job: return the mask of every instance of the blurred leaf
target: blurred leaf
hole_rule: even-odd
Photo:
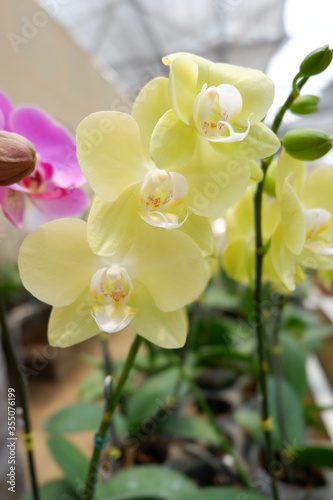
[[[176,499],[180,494],[185,495],[186,499],[192,498],[192,495],[197,489],[193,482],[178,472],[161,466],[151,465],[143,465],[129,468],[129,469],[120,471],[107,482],[99,486],[98,490],[101,500],[153,500],[157,499],[166,500]]]
[[[333,448],[331,447],[316,445],[306,445],[304,446],[296,447],[294,450],[294,457],[297,462],[303,464],[329,468],[333,469]]]
[[[100,423],[103,411],[102,406],[92,402],[83,402],[81,403],[73,404],[63,408],[49,418],[44,425],[44,429],[45,431],[59,434],[84,431],[89,430],[96,430]]]
[[[234,488],[228,487],[216,487],[212,487],[202,488],[191,494],[190,500],[267,500],[267,497],[264,497],[252,491],[248,490],[242,490]],[[189,497],[182,494],[175,496],[173,500],[188,500]]]
[[[100,370],[95,370],[87,376],[81,384],[79,390],[79,396],[82,401],[91,401],[103,398],[104,394],[104,382],[105,376],[104,372],[101,368]]]
[[[217,345],[208,345],[198,348],[195,354],[198,364],[202,364],[212,366],[232,367],[240,371],[257,375],[258,371],[258,365],[256,359],[251,355],[241,353],[231,348]]]
[[[245,408],[240,408],[235,411],[234,416],[235,420],[241,427],[247,431],[250,436],[254,439],[261,444],[263,444],[263,437],[261,429],[259,424],[260,420],[258,411],[253,409]]]
[[[196,415],[189,416],[185,415],[178,414],[170,416],[161,426],[162,433],[179,438],[191,439],[208,443],[212,445],[219,446],[221,441],[216,431],[208,421]]]
[[[294,390],[286,380],[280,380],[281,385],[282,407],[280,410],[283,416],[286,436],[284,436],[279,426],[280,422],[276,394],[276,382],[272,377],[268,377],[267,384],[270,413],[273,421],[273,425],[272,438],[275,451],[280,451],[285,445],[285,439],[290,446],[294,447],[303,442],[305,433],[305,419],[302,406],[298,397]],[[263,441],[262,432],[259,425],[260,419],[258,410],[241,408],[235,411],[235,420],[255,439],[262,444]]]
[[[52,455],[55,460],[63,472],[68,481],[75,487],[84,483],[89,464],[87,458],[70,442],[58,436],[50,437],[47,442]]]
[[[177,397],[180,401],[184,396],[188,389],[186,383],[179,379],[179,369],[172,367],[148,378],[132,395],[127,404],[127,413],[129,421],[130,431],[132,426],[137,426],[145,419],[152,418],[160,412],[165,406],[170,405],[169,399],[174,398],[176,388],[177,390]],[[173,405],[172,399],[171,400],[171,408]]]
[[[279,356],[283,376],[291,385],[301,400],[305,395],[307,390],[306,363],[306,355],[301,346],[291,335],[284,334],[280,336],[281,353]]]
[[[89,366],[91,366],[95,368],[102,369],[103,367],[103,362],[101,358],[97,356],[93,356],[83,352],[79,354],[79,359],[84,363]]]
[[[233,311],[237,311],[240,307],[240,299],[239,295],[230,293],[222,289],[218,289],[212,287],[205,292],[201,300],[200,305],[207,308],[215,308],[220,310]]]
[[[66,500],[80,500],[80,496],[76,495],[75,488],[65,479],[58,479],[44,484],[39,486],[40,500],[57,500],[61,499]],[[21,500],[34,500],[34,495],[29,492],[19,499]]]

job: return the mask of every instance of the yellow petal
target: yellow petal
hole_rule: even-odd
[[[260,71],[243,67],[220,63],[211,64],[209,71],[209,85],[230,84],[236,87],[242,96],[243,104],[241,113],[237,119],[237,123],[246,127],[249,118],[252,124],[260,122],[265,116],[273,101],[274,95],[274,85],[270,78]]]
[[[189,124],[193,119],[193,108],[194,102],[199,90],[197,86],[199,69],[197,63],[186,56],[179,56],[172,61],[170,66],[169,83],[169,91],[174,111],[180,120],[187,124]]]
[[[139,127],[132,117],[124,113],[110,111],[94,113],[85,118],[79,125],[77,131],[77,154],[80,166],[87,180],[96,194],[107,201],[114,201],[124,189],[136,183],[142,179],[149,167],[142,151]]]
[[[137,210],[140,186],[136,185],[125,189],[118,199],[113,202],[109,203],[96,196],[93,202],[89,215],[87,227],[87,231],[89,244],[93,251],[99,255],[110,256],[119,253],[126,253],[131,245],[134,232],[135,225],[138,219]]]
[[[220,151],[229,156],[242,158],[247,160],[251,160],[269,157],[275,153],[280,148],[280,143],[276,135],[263,123],[256,123],[251,126],[248,134],[242,141],[226,144],[212,143],[212,147],[219,151]],[[241,131],[245,131],[245,128],[238,127],[237,130]]]
[[[164,77],[157,77],[144,86],[134,103],[132,111],[132,116],[136,121],[139,127],[140,131],[142,147],[146,158],[150,158],[150,142],[153,130],[158,120],[172,107],[168,92],[168,79]]]
[[[75,302],[65,307],[57,307],[53,308],[50,318],[48,328],[48,338],[49,342],[52,346],[64,348],[78,343],[97,335],[100,331],[91,313],[90,300],[91,297],[88,289],[83,292]]]
[[[168,168],[177,169],[182,167],[190,161],[193,155],[196,143],[197,133],[194,127],[186,124],[179,119],[173,110],[170,110],[161,117],[154,129],[151,141],[151,157],[159,168],[163,169]]]
[[[41,226],[27,236],[21,247],[18,262],[22,281],[25,287],[38,299],[49,304],[59,307],[68,305],[74,301],[89,284],[92,276],[99,264],[99,260],[92,252],[87,243],[86,228],[86,223],[77,219],[65,219],[56,220]]]
[[[307,208],[323,208],[329,211],[333,217],[333,169],[330,167],[320,167],[313,171],[308,177],[305,183],[302,195],[302,203]],[[333,224],[332,222],[326,231],[323,234],[330,242],[333,238]]]
[[[158,308],[146,287],[138,281],[134,279],[133,284],[135,292],[134,299],[132,304],[138,310],[130,325],[135,332],[160,347],[173,349],[182,347],[185,343],[187,330],[187,318],[184,308],[173,312],[163,312]]]
[[[155,228],[140,220],[137,226],[136,236],[132,247],[122,264],[128,271],[131,277],[136,278],[147,287],[157,306],[164,311],[174,311],[195,300],[201,294],[207,283],[207,274],[204,260],[200,249],[188,235],[178,229],[168,231],[162,228]]]
[[[222,256],[222,266],[228,275],[234,280],[251,284],[253,282],[254,264],[254,250],[245,237],[241,237],[234,240],[227,244]]]
[[[299,255],[304,247],[306,236],[306,217],[296,193],[288,182],[289,176],[285,181],[280,198],[281,221],[284,241],[287,248],[294,254]]]
[[[274,233],[271,242],[270,249],[270,253],[273,265],[277,274],[287,289],[291,291],[295,289],[295,264],[294,257],[285,245],[283,236],[283,232],[281,224],[279,224]]]
[[[242,160],[229,158],[216,152],[205,139],[198,138],[197,148],[194,156],[191,162],[182,171],[188,182],[188,193],[185,200],[191,211],[201,216],[211,217],[216,218],[222,215],[224,211],[235,203],[244,193],[249,184],[250,170],[248,163]]]
[[[282,149],[276,168],[276,195],[278,199],[280,198],[283,188],[285,180],[290,174],[294,174],[290,178],[291,185],[297,194],[300,195],[303,185],[305,174],[305,163],[301,161],[295,159],[290,156]]]
[[[183,225],[182,224],[181,230],[192,238],[197,245],[202,249],[203,255],[208,256],[212,255],[214,251],[215,244],[214,235],[212,229],[211,224],[207,218],[198,216],[190,212],[190,214]]]

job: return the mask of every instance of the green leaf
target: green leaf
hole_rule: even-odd
[[[303,442],[305,433],[305,419],[302,406],[298,397],[294,390],[286,380],[280,380],[281,388],[282,412],[285,429],[285,436],[280,429],[280,420],[278,410],[276,386],[276,382],[272,377],[268,377],[267,384],[270,413],[273,421],[272,441],[275,451],[280,451],[286,443],[284,441],[286,440],[289,445],[294,447]],[[256,410],[240,408],[235,413],[235,419],[241,426],[251,434],[254,439],[261,443],[263,442],[263,434],[259,426],[260,418]]]
[[[83,382],[80,386],[79,391],[79,396],[82,401],[90,401],[98,399],[103,397],[104,393],[104,383],[105,375],[103,370],[96,370],[89,374],[88,376]]]
[[[158,415],[161,410],[168,406],[170,411],[172,412],[173,401],[176,387],[177,389],[178,399],[182,399],[187,391],[187,384],[179,379],[179,369],[172,367],[148,378],[132,395],[127,404],[127,412],[130,430],[132,426],[137,426],[141,424],[143,420],[153,418]],[[170,397],[171,399],[171,409],[170,406]]]
[[[333,448],[317,445],[307,445],[294,448],[294,457],[297,462],[302,464],[318,466],[319,467],[325,467],[333,469]]]
[[[305,396],[307,389],[307,384],[306,369],[305,365],[306,361],[306,355],[301,346],[291,335],[284,334],[280,336],[281,353],[279,357],[281,365],[283,377],[289,382],[301,400]]]
[[[52,455],[55,460],[72,486],[76,487],[83,484],[88,470],[88,460],[72,443],[58,436],[50,437],[47,442]]]
[[[60,500],[58,499],[67,500],[80,500],[80,497],[76,495],[75,490],[71,484],[65,479],[58,479],[39,486],[40,500]],[[21,500],[34,500],[34,495],[30,492],[19,499]]]
[[[250,436],[263,445],[263,435],[259,424],[260,420],[258,411],[253,409],[243,408],[239,408],[234,412],[234,417],[237,423],[247,431]]]
[[[48,432],[60,434],[73,432],[77,432],[97,429],[100,423],[103,411],[102,407],[96,403],[90,402],[82,402],[65,407],[51,416],[44,425],[44,430]]]
[[[208,365],[210,366],[233,367],[234,369],[255,375],[258,373],[258,365],[256,360],[252,356],[235,350],[230,347],[215,345],[200,346],[196,351],[195,356],[198,364]]]
[[[208,488],[203,488],[191,494],[190,500],[255,500],[267,500],[267,498],[260,495],[249,490],[242,490],[234,488],[228,487],[206,487]],[[181,494],[174,497],[174,500],[188,500],[188,496]]]
[[[178,414],[171,416],[162,424],[161,429],[163,433],[179,438],[191,439],[204,442],[212,445],[219,446],[221,441],[217,433],[208,421],[195,415],[190,416]]]
[[[138,500],[159,499],[166,500],[178,498],[178,494],[187,495],[185,498],[192,498],[192,494],[197,490],[196,486],[187,478],[176,471],[160,466],[149,465],[145,466],[136,466],[120,471],[107,482],[100,485],[98,491],[102,500],[107,500],[112,498],[114,500]]]

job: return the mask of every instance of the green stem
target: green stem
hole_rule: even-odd
[[[186,372],[180,364],[180,374],[183,379],[187,381],[187,382],[198,402],[198,403],[202,410],[207,416],[210,423],[212,427],[215,431],[220,441],[221,446],[224,451],[233,457],[235,467],[239,476],[243,482],[248,488],[252,489],[252,486],[248,477],[241,464],[236,456],[233,451],[227,439],[223,435],[216,421],[213,413],[210,407],[206,401],[200,389],[190,376]]]
[[[262,199],[263,189],[267,167],[263,168],[264,176],[261,182],[257,185],[257,189],[254,200],[255,206],[256,253],[256,270],[254,296],[254,306],[255,328],[257,339],[257,346],[259,366],[259,383],[261,395],[261,421],[267,426],[264,430],[264,436],[266,452],[266,457],[268,465],[273,463],[274,458],[272,442],[272,436],[269,424],[271,416],[269,410],[267,383],[267,372],[268,366],[266,357],[265,334],[262,313],[262,275],[264,254],[262,252],[263,243],[262,239],[261,218]],[[271,484],[273,499],[279,500],[276,481],[276,477],[271,474]]]
[[[90,462],[85,484],[82,500],[92,500],[94,497],[98,474],[98,469],[102,450],[102,446],[96,445],[96,437],[101,443],[104,441],[108,431],[112,417],[115,411],[124,387],[135,360],[138,351],[142,341],[142,337],[136,336],[130,350],[121,374],[116,388],[107,400],[98,432],[95,437],[95,444],[93,454]]]
[[[272,125],[271,130],[276,134],[278,131],[283,119],[286,112],[290,107],[296,98],[300,95],[300,91],[301,89],[307,81],[309,79],[304,77],[299,81],[297,85],[297,89],[293,89],[290,93],[282,107],[281,107],[276,115]]]
[[[31,428],[27,397],[25,389],[24,379],[19,368],[19,363],[11,340],[11,336],[7,325],[5,312],[3,292],[0,285],[0,320],[2,335],[3,346],[7,357],[10,373],[12,374],[18,395],[18,398],[23,410],[24,426],[24,431],[26,436],[31,436]],[[33,453],[31,449],[27,449],[28,464],[33,496],[34,500],[38,500],[40,499],[35,469]]]

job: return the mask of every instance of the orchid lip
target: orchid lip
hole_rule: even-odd
[[[108,268],[104,267],[95,272],[91,280],[90,291],[93,299],[93,303],[91,308],[93,317],[101,330],[109,333],[113,333],[123,329],[131,322],[137,311],[128,303],[132,297],[134,292],[131,280],[126,269],[117,264],[113,264]]]
[[[168,229],[179,228],[185,221],[188,214],[182,217],[173,212],[173,208],[182,204],[187,194],[188,189],[188,185],[185,177],[177,172],[169,172],[155,168],[149,171],[146,175],[142,183],[140,191],[140,201],[138,213],[142,219],[149,224],[156,227],[162,227]]]
[[[241,133],[235,132],[231,124],[236,121],[242,109],[242,98],[237,88],[229,84],[222,84],[216,87],[212,86],[209,88],[206,82],[202,88],[201,92],[197,96],[194,103],[193,112],[193,118],[195,127],[198,133],[209,141],[227,143],[238,142],[244,140],[248,134],[250,129],[250,115],[248,119],[248,125],[246,131]],[[227,129],[230,135],[224,134]]]

